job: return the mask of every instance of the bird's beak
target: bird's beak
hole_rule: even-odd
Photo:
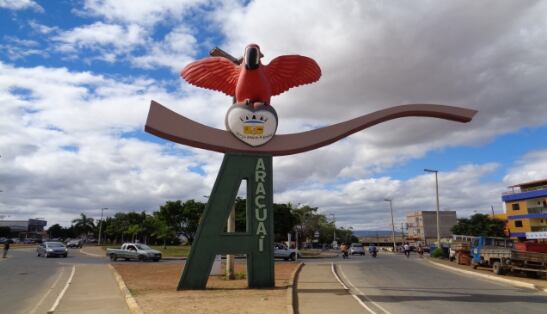
[[[249,46],[251,47],[246,48],[244,59],[245,61],[245,65],[246,69],[253,70],[258,68],[260,64],[261,53],[257,47]]]

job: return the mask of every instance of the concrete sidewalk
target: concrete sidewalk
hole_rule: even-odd
[[[75,266],[74,276],[64,295],[53,313],[131,313],[119,288],[111,269],[106,264],[96,265],[84,265],[80,264]]]
[[[368,313],[349,293],[337,280],[332,271],[330,264],[305,264],[302,269],[297,280],[297,296],[296,300],[298,308],[298,313],[305,314],[310,313]]]

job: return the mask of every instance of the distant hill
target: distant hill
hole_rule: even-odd
[[[382,237],[391,236],[393,231],[389,230],[354,230],[353,232],[354,236],[359,237],[372,237],[377,236]],[[400,235],[400,232],[395,231],[395,235]]]

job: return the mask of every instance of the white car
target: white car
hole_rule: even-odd
[[[365,251],[364,249],[363,244],[359,243],[351,243],[349,251],[350,255],[358,254],[363,256],[365,255]]]
[[[291,249],[287,248],[287,246],[281,243],[275,243],[274,246],[274,257],[277,258],[282,258],[286,260],[290,260],[294,261],[296,258],[297,254],[295,249]],[[302,257],[301,256],[298,252],[298,258]]]

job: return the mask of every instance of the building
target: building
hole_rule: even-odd
[[[30,219],[28,220],[0,220],[0,227],[9,227],[11,232],[11,237],[16,237],[21,239],[30,238],[41,238],[45,233],[43,228],[47,225],[47,221],[39,219]]]
[[[423,241],[427,244],[437,242],[437,211],[417,211],[406,216],[407,230],[407,236],[408,240]],[[452,236],[451,228],[457,224],[457,216],[455,211],[439,211],[439,231],[441,239],[446,239]]]
[[[507,227],[510,236],[519,240],[536,239],[547,239],[547,179],[519,184],[510,187],[511,191],[503,193],[502,200],[505,204],[506,213],[508,222]]]

